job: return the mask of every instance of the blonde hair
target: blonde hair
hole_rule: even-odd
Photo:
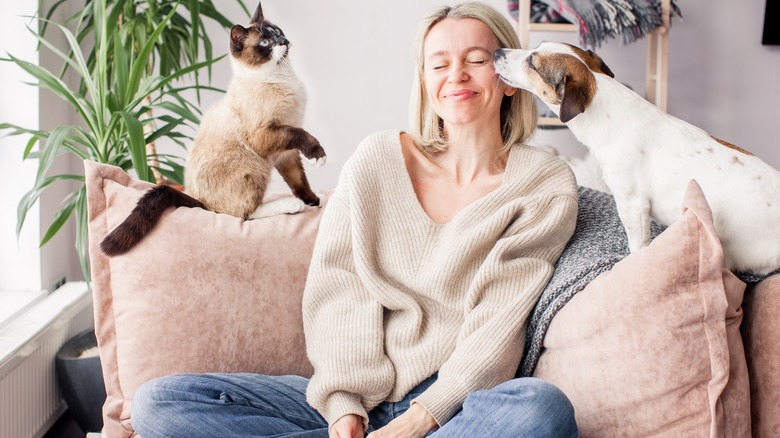
[[[415,40],[416,60],[416,74],[413,82],[409,116],[412,135],[416,137],[418,147],[424,152],[434,152],[447,150],[447,143],[443,133],[443,121],[435,112],[430,104],[424,80],[424,46],[426,37],[433,26],[447,18],[455,19],[472,18],[480,20],[489,27],[499,43],[499,47],[515,49],[520,48],[520,42],[515,30],[508,20],[492,7],[478,2],[467,2],[451,7],[447,6],[439,8],[420,23],[418,33]],[[511,96],[505,96],[502,101],[500,113],[501,121],[501,134],[503,142],[501,153],[509,149],[514,143],[526,141],[536,127],[537,119],[537,110],[533,95],[525,90],[519,90]]]

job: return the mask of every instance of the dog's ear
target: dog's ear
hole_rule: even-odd
[[[558,86],[563,88],[562,92],[559,92],[561,99],[559,114],[560,120],[565,123],[569,121],[584,111],[590,100],[587,87],[582,83],[574,80],[567,74]]]
[[[588,50],[587,53],[592,61],[587,63],[593,72],[600,72],[607,75],[612,78],[614,78],[614,74],[611,70],[597,54],[590,50]]]
[[[591,50],[586,51],[575,46],[570,46],[575,54],[579,57],[581,61],[585,63],[592,72],[605,74],[614,79],[614,74],[608,66],[604,62],[601,57]]]

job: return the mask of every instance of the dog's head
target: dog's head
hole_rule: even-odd
[[[586,51],[568,44],[552,42],[544,42],[533,50],[498,49],[494,54],[496,71],[505,82],[513,87],[525,89],[535,94],[560,116],[561,121],[567,122],[585,110],[596,91],[596,82],[594,74],[605,74],[613,78],[614,75],[601,58],[591,51]]]

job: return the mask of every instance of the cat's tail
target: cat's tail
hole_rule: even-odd
[[[167,186],[159,186],[152,189],[142,196],[128,217],[103,240],[100,245],[101,250],[108,256],[122,255],[131,249],[150,233],[167,209],[180,207],[201,208],[206,208],[200,201],[174,188]]]

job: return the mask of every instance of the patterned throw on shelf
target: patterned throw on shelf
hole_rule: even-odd
[[[593,49],[597,48],[608,38],[620,38],[623,44],[630,44],[663,25],[661,0],[531,0],[531,23],[573,23],[578,25],[580,45]],[[508,0],[508,8],[511,16],[517,19],[519,0]],[[675,0],[671,0],[671,15],[683,18]]]

